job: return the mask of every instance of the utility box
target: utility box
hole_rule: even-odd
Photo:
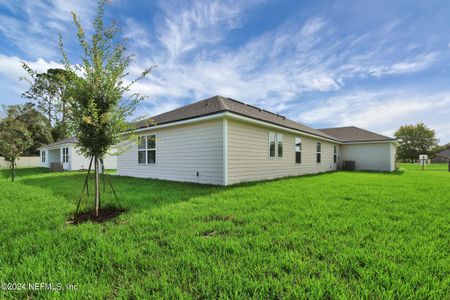
[[[355,165],[355,161],[343,161],[343,170],[350,171],[354,171],[356,167]]]
[[[61,163],[56,162],[52,162],[51,164],[50,162],[50,171],[53,172],[60,172],[64,171],[63,166],[63,164]]]

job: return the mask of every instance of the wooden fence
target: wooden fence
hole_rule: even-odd
[[[40,165],[40,157],[38,156],[23,156],[25,157],[20,157],[16,162],[16,166],[20,168],[23,167],[39,167]],[[5,168],[9,168],[9,162],[5,161],[3,157],[0,156],[0,168],[5,169]]]

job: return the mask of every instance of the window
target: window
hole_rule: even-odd
[[[277,134],[277,139],[278,151],[278,155],[276,156],[280,157],[283,157],[283,135],[278,133]]]
[[[318,141],[317,146],[316,153],[317,151],[316,157],[316,161],[317,163],[321,163],[321,143],[319,142]]]
[[[67,146],[66,148],[62,148],[62,159],[63,163],[65,163],[69,162],[69,152]]]
[[[275,158],[276,156],[276,134],[272,132],[269,132],[269,157],[271,158]]]
[[[302,163],[301,162],[301,155],[302,145],[302,141],[300,137],[295,137],[295,162],[298,164]]]
[[[337,161],[337,147],[338,146],[334,145],[334,153],[333,160],[335,164]]]
[[[156,162],[156,135],[150,135],[146,136],[140,136],[138,139],[138,163],[141,164],[155,164]]]
[[[281,157],[283,156],[283,135],[279,133],[269,132],[269,156],[270,158]]]
[[[45,151],[41,151],[41,160],[44,164],[46,161],[46,152]]]

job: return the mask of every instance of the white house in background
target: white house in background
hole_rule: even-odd
[[[41,167],[50,168],[51,163],[63,163],[63,169],[69,171],[77,170],[88,169],[89,165],[90,159],[82,155],[77,148],[78,142],[75,137],[71,137],[54,143],[43,146],[39,148],[40,152]],[[105,168],[108,169],[117,169],[117,157],[113,155],[107,155],[104,160]]]
[[[397,143],[394,139],[355,127],[346,127],[317,130],[288,119],[282,116],[232,99],[216,96],[156,116],[146,121],[137,122],[135,131],[139,136],[138,142],[133,144],[118,156],[117,169],[118,175],[222,185],[229,185],[237,183],[324,172],[341,169],[344,161],[353,161],[356,170],[395,171]]]

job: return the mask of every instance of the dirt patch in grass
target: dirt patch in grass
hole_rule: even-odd
[[[91,221],[95,223],[103,223],[107,221],[112,220],[116,218],[121,214],[125,212],[126,210],[122,208],[110,207],[105,208],[101,209],[98,216],[96,216],[94,211],[85,212],[79,213],[73,216],[69,219],[67,223],[75,225]]]

